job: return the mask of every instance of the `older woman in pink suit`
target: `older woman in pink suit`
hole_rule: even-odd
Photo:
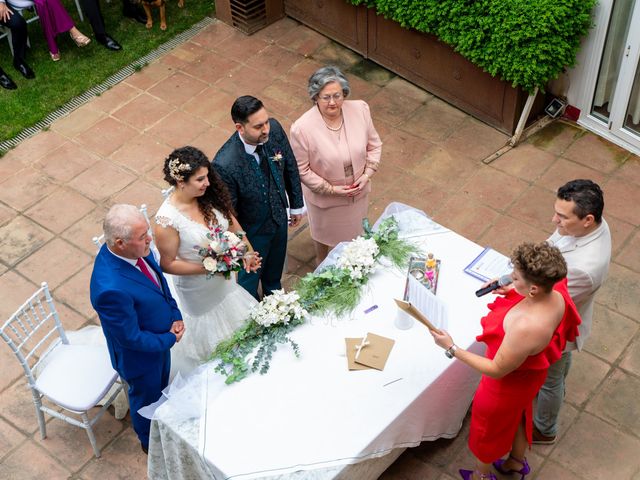
[[[322,262],[331,248],[342,241],[349,241],[363,232],[362,221],[367,215],[368,205],[368,195],[371,189],[371,180],[379,166],[382,142],[373,124],[368,105],[362,100],[345,100],[350,92],[349,82],[337,67],[329,66],[318,69],[309,79],[308,93],[315,105],[292,124],[290,135],[291,145],[296,157],[309,218],[311,236],[314,242],[317,263]]]

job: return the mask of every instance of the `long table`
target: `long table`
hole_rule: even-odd
[[[436,346],[426,328],[416,322],[410,329],[400,330],[393,325],[398,310],[392,299],[403,297],[406,273],[390,267],[381,267],[373,274],[358,307],[346,318],[314,317],[293,332],[292,337],[300,346],[301,356],[296,359],[289,347],[280,347],[272,359],[270,371],[265,375],[254,374],[237,384],[227,386],[210,365],[203,367],[198,375],[157,410],[152,424],[149,454],[149,477],[155,479],[215,478],[220,479],[292,479],[377,478],[406,447],[417,446],[421,441],[455,437],[459,431],[480,376],[464,364],[446,358],[442,349]],[[480,332],[480,319],[487,311],[487,298],[476,298],[474,292],[481,283],[462,270],[483,248],[450,230],[440,228],[412,240],[442,260],[437,295],[449,307],[448,330],[460,347],[482,354],[484,347],[474,340]],[[393,338],[395,343],[384,370],[347,371],[344,341],[345,337],[362,337],[368,332]],[[379,307],[368,314],[364,311],[373,304]]]

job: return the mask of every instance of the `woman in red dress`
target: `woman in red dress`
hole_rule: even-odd
[[[457,347],[447,332],[432,332],[436,343],[445,350],[449,357],[455,357],[483,374],[473,401],[469,447],[477,459],[475,470],[459,470],[463,480],[497,479],[490,471],[491,462],[499,473],[519,473],[522,479],[531,471],[524,454],[531,442],[532,428],[532,401],[545,380],[549,366],[560,358],[567,340],[573,341],[578,334],[579,315],[567,291],[566,264],[559,250],[545,243],[523,243],[514,250],[511,259],[514,268],[511,286],[496,291],[502,295],[489,305],[490,313],[480,320],[484,331],[477,339],[487,344],[485,358]],[[508,453],[508,459],[500,459]]]

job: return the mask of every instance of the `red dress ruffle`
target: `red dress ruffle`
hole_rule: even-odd
[[[553,289],[562,294],[565,301],[565,312],[562,320],[556,329],[548,346],[539,353],[529,357],[515,370],[500,379],[495,379],[483,375],[473,401],[469,440],[469,447],[473,454],[483,463],[490,463],[503,456],[510,451],[520,420],[524,414],[527,440],[531,445],[532,425],[532,402],[545,380],[549,366],[560,359],[567,341],[574,341],[579,334],[578,326],[581,322],[578,312],[567,291],[567,280],[565,279],[555,285]],[[476,339],[487,344],[486,358],[493,359],[499,348],[504,337],[503,321],[507,313],[524,298],[512,289],[506,296],[498,298],[488,306],[490,313],[481,319],[483,333]]]

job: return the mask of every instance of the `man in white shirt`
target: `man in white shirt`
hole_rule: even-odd
[[[606,278],[609,268],[611,253],[611,234],[607,223],[602,217],[604,204],[603,193],[599,186],[592,181],[579,179],[568,182],[558,189],[553,220],[557,228],[547,241],[560,249],[567,263],[568,271],[567,275],[569,292],[577,307],[581,317],[580,334],[575,343],[568,343],[560,360],[550,367],[546,381],[538,394],[536,410],[534,416],[533,443],[542,444],[552,444],[556,441],[558,418],[565,392],[565,380],[571,364],[571,355],[573,350],[581,350],[591,330],[595,294]]]

